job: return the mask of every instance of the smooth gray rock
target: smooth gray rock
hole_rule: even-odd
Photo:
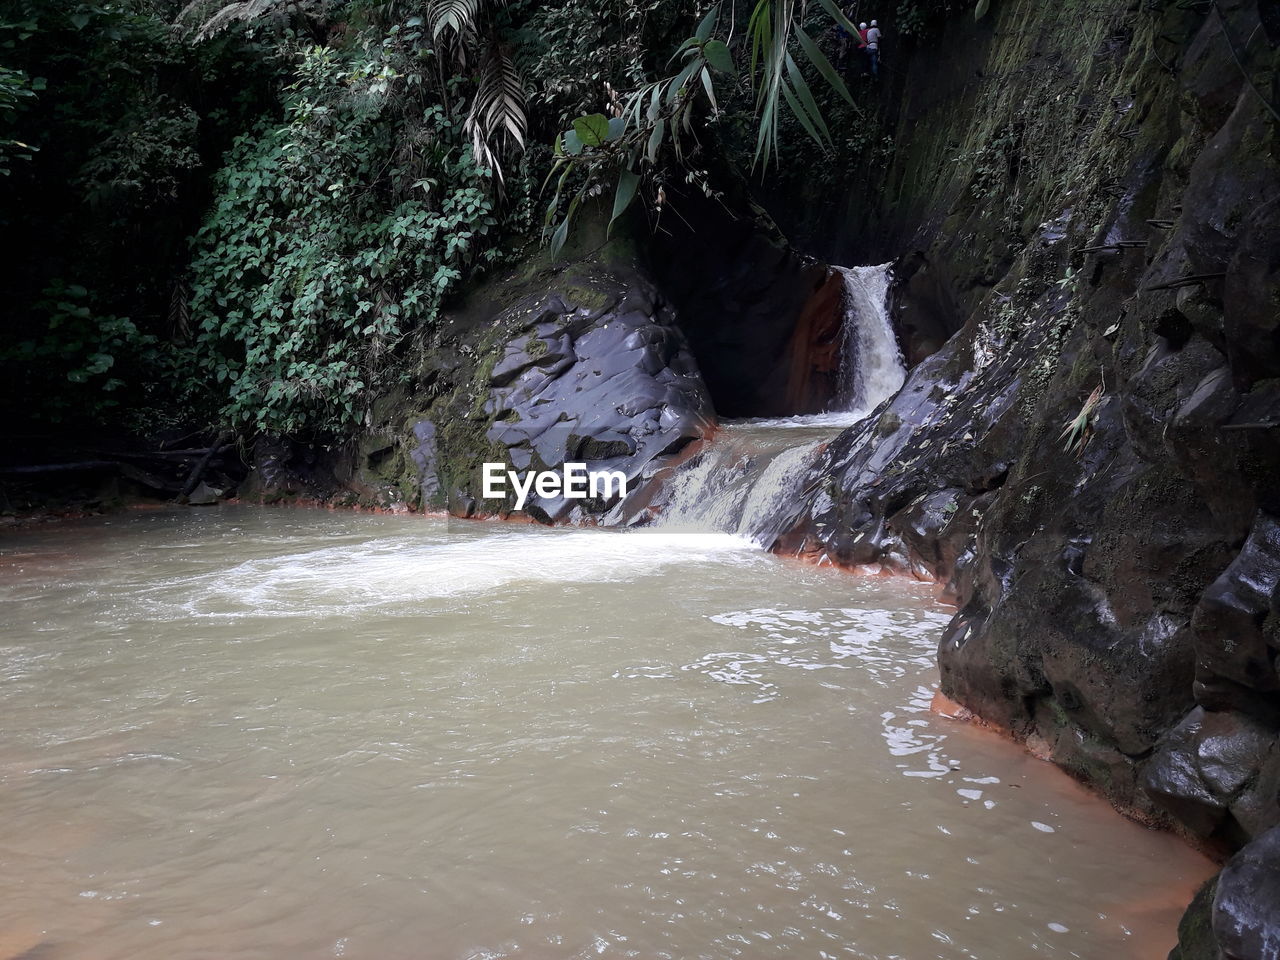
[[[415,423],[412,431],[416,445],[410,448],[410,457],[416,469],[419,480],[421,501],[423,505],[434,504],[439,498],[440,486],[437,441],[437,431],[435,425],[426,419]]]
[[[506,450],[507,458],[517,470],[555,469],[567,462],[584,462],[589,470],[618,470],[625,474],[630,486],[652,474],[657,462],[680,451],[689,442],[708,436],[715,421],[711,400],[684,337],[660,299],[636,280],[630,286],[598,281],[592,288],[593,308],[575,305],[572,293],[551,294],[527,313],[529,319],[506,344],[490,376],[490,398],[486,409],[495,419],[486,436]],[[542,521],[570,519],[570,513],[599,514],[614,506],[617,498],[601,503],[533,496],[525,510]]]

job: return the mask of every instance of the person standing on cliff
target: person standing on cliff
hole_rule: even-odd
[[[881,34],[877,20],[873,19],[870,23],[870,27],[862,34],[867,48],[867,53],[872,77],[878,78],[879,60],[879,53]]]

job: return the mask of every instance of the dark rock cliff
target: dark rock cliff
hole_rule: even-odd
[[[816,498],[778,548],[823,553],[845,564],[883,563],[940,579],[959,610],[938,646],[944,693],[1035,745],[1130,813],[1170,824],[1225,852],[1244,847],[1208,902],[1214,935],[1181,956],[1273,957],[1280,925],[1274,830],[1280,822],[1280,379],[1280,167],[1275,6],[1253,2],[1093,4],[1084,18],[1074,4],[995,3],[990,24],[956,28],[970,42],[936,63],[908,61],[898,128],[899,158],[883,185],[896,209],[881,212],[888,236],[916,225],[899,266],[901,319],[924,330],[964,324],[941,351],[917,366],[903,391],[875,417],[832,442],[815,471]],[[917,93],[952,73],[964,78],[945,95]]]

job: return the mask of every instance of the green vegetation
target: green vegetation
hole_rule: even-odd
[[[191,318],[196,335],[190,352],[201,385],[228,385],[221,415],[246,432],[292,433],[357,422],[362,412],[358,404],[366,385],[377,383],[404,332],[433,323],[442,301],[469,269],[498,255],[488,236],[497,226],[488,170],[479,167],[464,137],[465,119],[416,95],[426,86],[413,47],[417,35],[397,33],[343,52],[319,46],[307,50],[287,93],[284,122],[238,138],[216,180],[217,198],[209,218],[197,235],[192,272]]]
[[[65,430],[105,423],[150,433],[162,426],[341,439],[366,420],[371,398],[403,374],[406,349],[441,338],[440,312],[451,298],[497,264],[548,245],[556,256],[574,227],[573,214],[591,197],[612,195],[613,229],[658,227],[676,181],[715,196],[725,175],[786,176],[833,149],[880,149],[828,57],[836,21],[851,29],[833,0],[804,4],[789,0],[609,0],[420,0],[415,4],[361,0],[117,0],[0,0],[0,224],[22,247],[3,267],[14,318],[0,334],[0,358],[16,372],[0,389],[6,400]],[[902,14],[923,25],[925,8],[949,9],[950,0],[903,0]]]

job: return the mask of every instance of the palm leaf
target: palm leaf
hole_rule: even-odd
[[[434,0],[426,8],[426,19],[433,39],[438,40],[447,32],[451,32],[460,38],[475,34],[481,0]]]
[[[611,215],[606,233],[611,233],[614,223],[625,211],[629,207],[637,192],[641,176],[624,167],[620,172]]]
[[[526,98],[523,83],[515,64],[502,48],[494,48],[489,50],[478,77],[477,86],[465,124],[465,129],[471,139],[476,160],[492,169],[500,182],[504,180],[501,159],[502,152],[515,152],[523,149],[527,130]]]
[[[1085,447],[1092,435],[1094,418],[1104,396],[1103,388],[1101,384],[1092,391],[1077,415],[1066,422],[1058,440],[1064,441],[1064,450],[1076,453],[1077,457],[1082,456]]]

